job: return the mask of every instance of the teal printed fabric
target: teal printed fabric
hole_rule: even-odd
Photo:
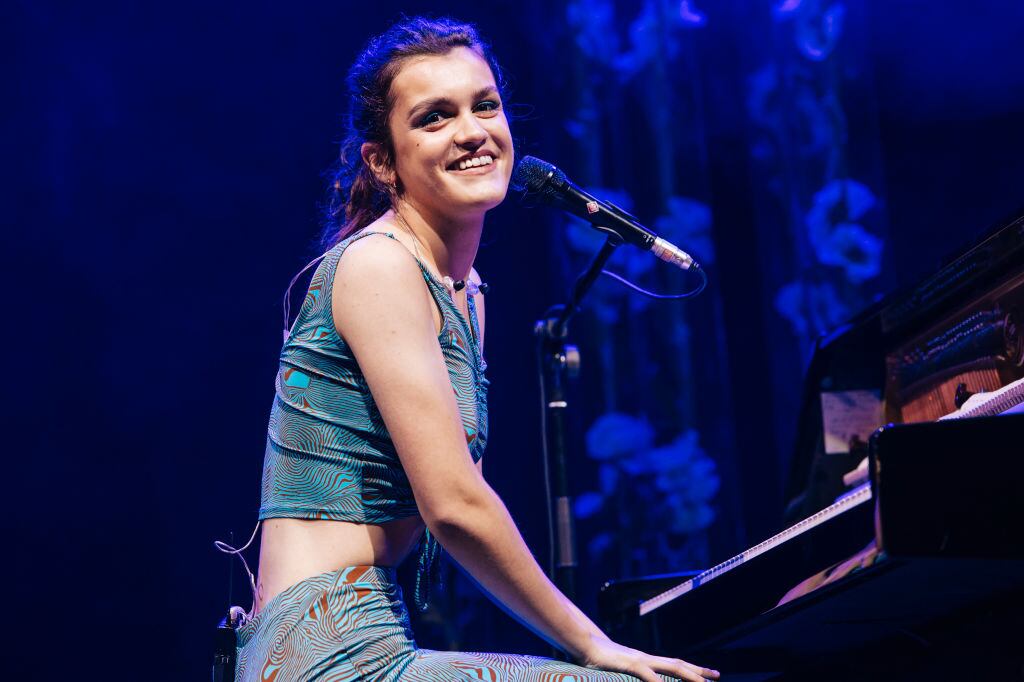
[[[463,680],[498,682],[634,682],[638,679],[626,674],[598,671],[550,659],[521,655],[436,651],[416,648],[407,613],[392,569],[370,566],[352,566],[315,576],[296,584],[274,597],[254,619],[242,625],[238,632],[236,682],[288,682],[313,679],[328,682],[378,681],[383,682],[441,682]]]
[[[328,251],[317,268],[289,336],[283,345],[270,418],[263,470],[260,519],[277,518],[329,519],[363,523],[380,523],[418,514],[413,494],[390,437],[353,354],[334,326],[331,303],[334,275],[344,250],[354,241],[377,234],[395,239],[391,233],[369,232],[346,239]],[[475,303],[470,295],[468,322],[459,311],[446,288],[417,260],[426,283],[444,318],[438,339],[459,408],[469,450],[475,462],[483,455],[487,438],[487,393],[486,364],[481,353]],[[436,542],[428,532],[421,552],[417,602],[424,605],[429,573],[438,555]]]

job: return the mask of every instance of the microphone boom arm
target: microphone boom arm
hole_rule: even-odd
[[[567,325],[572,316],[578,311],[580,302],[602,272],[604,266],[614,253],[615,249],[623,243],[622,238],[613,230],[597,226],[597,229],[608,234],[605,242],[588,267],[576,280],[574,284],[570,302],[563,310],[561,314],[553,323],[553,333],[559,338],[563,338],[567,331]]]

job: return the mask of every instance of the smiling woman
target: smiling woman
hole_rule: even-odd
[[[505,199],[514,160],[513,144],[502,102],[500,71],[473,27],[448,20],[412,19],[373,39],[351,69],[349,128],[329,201],[324,254],[282,350],[264,462],[260,518],[263,523],[259,576],[253,610],[238,632],[237,680],[432,680],[660,680],[660,674],[697,681],[719,674],[676,659],[656,657],[615,644],[551,584],[530,553],[500,499],[485,482],[479,465],[487,440],[487,382],[483,357],[484,305],[479,288],[453,282],[480,283],[473,266],[486,212]],[[440,543],[500,603],[527,625],[587,667],[529,656],[428,651],[417,648],[393,569],[420,543],[416,601],[423,605]]]

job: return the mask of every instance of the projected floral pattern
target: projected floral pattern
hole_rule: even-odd
[[[596,519],[607,529],[592,536],[587,543],[588,556],[595,561],[617,560],[622,576],[650,570],[651,565],[692,566],[707,560],[706,550],[697,533],[706,529],[716,517],[712,502],[720,486],[715,463],[699,445],[697,432],[690,428],[666,445],[654,447],[654,430],[645,419],[612,412],[598,419],[587,433],[587,453],[599,466],[599,489],[581,494],[575,501],[574,512],[579,520]]]
[[[693,408],[693,341],[684,303],[652,300],[608,279],[595,284],[583,306],[593,344],[587,371],[600,375],[605,409],[587,430],[587,454],[596,466],[595,488],[578,495],[574,506],[588,563],[605,567],[603,578],[701,566],[708,560],[706,531],[716,518],[715,498],[720,485],[714,460],[702,449]],[[697,109],[691,93],[678,88],[686,79],[688,35],[706,24],[706,17],[694,1],[668,3],[651,0],[635,4],[602,0],[573,0],[566,7],[566,18],[577,52],[575,58],[586,76],[576,80],[576,105],[564,128],[576,143],[577,161],[590,192],[631,213],[639,213],[666,240],[685,245],[702,264],[715,263],[711,209],[706,201],[683,192],[680,167],[697,177],[706,174],[702,161],[681,151],[700,141],[702,130],[685,122]],[[621,247],[605,267],[645,288],[661,292],[680,292],[693,286],[693,281],[663,268],[648,253]],[[564,239],[573,256],[567,275],[575,276],[599,249],[605,238],[580,220],[565,219]],[[643,144],[643,158],[626,157],[627,146],[614,140],[623,126],[637,126],[639,116],[650,129],[651,144]],[[663,345],[649,355],[636,350],[651,342],[649,328],[662,328]],[[652,421],[617,411],[622,401],[631,402],[637,412],[658,413]],[[667,386],[655,391],[659,372],[669,377]],[[637,184],[656,177],[656,192]],[[623,383],[624,375],[635,388],[636,396]],[[620,562],[614,569],[607,566],[611,556]],[[616,174],[613,168],[635,171]],[[729,444],[718,443],[724,454]]]
[[[883,217],[874,167],[850,161],[848,116],[844,109],[841,84],[858,72],[843,51],[843,38],[856,15],[838,0],[779,0],[762,7],[765,20],[775,46],[768,59],[750,71],[745,103],[754,131],[750,144],[758,190],[766,195],[762,230],[769,245],[763,258],[773,258],[767,300],[799,342],[800,362],[805,362],[816,338],[841,324],[870,301],[883,258]],[[730,441],[699,432],[703,425],[695,413],[699,385],[689,380],[722,352],[693,331],[685,305],[664,305],[610,282],[597,283],[584,305],[598,322],[593,330],[606,412],[591,424],[587,453],[599,466],[596,484],[575,504],[584,529],[598,529],[587,539],[590,559],[624,556],[622,570],[635,573],[700,566],[707,533],[723,510],[716,503],[722,458],[736,457]],[[615,202],[673,242],[686,245],[703,264],[714,265],[713,216],[707,199],[691,189],[709,175],[700,154],[706,133],[699,115],[699,96],[687,87],[701,78],[691,40],[709,21],[695,2],[571,0],[565,16],[576,51],[575,105],[564,129],[576,143],[576,168],[592,193]],[[620,248],[607,267],[647,288],[663,291],[684,289],[644,253]],[[568,265],[575,275],[604,239],[580,221],[568,220],[564,238],[575,259]],[[624,129],[641,125],[645,126],[642,163],[628,153],[631,145],[615,144]],[[629,386],[649,387],[663,371],[673,375],[674,396]],[[645,353],[653,329],[665,336],[656,353]],[[645,535],[645,528],[670,528],[663,538]],[[657,186],[637,185],[634,173]],[[719,385],[704,393],[722,395]],[[660,358],[657,370],[649,358]]]
[[[816,338],[830,331],[868,303],[874,290],[867,283],[880,275],[883,246],[881,216],[875,191],[861,178],[855,177],[848,150],[849,125],[840,98],[843,73],[842,41],[848,13],[845,4],[832,0],[785,0],[776,5],[773,15],[783,41],[772,58],[749,77],[746,108],[758,134],[751,151],[763,186],[769,188],[771,201],[786,214],[794,247],[786,260],[793,261],[793,278],[779,286],[774,301],[777,312],[786,319],[799,342],[804,363]],[[858,70],[847,65],[849,74]]]
[[[680,47],[678,41],[671,37],[663,43],[650,38],[655,33],[671,34],[683,28],[704,25],[705,17],[692,3],[686,0],[676,4],[677,12],[665,12],[664,3],[650,0],[641,3],[638,12],[628,25],[628,38],[624,39],[616,28],[621,22],[617,20],[615,3],[610,0],[575,0],[567,4],[566,17],[577,47],[591,62],[606,67],[608,73],[623,81],[629,80],[657,60],[671,59],[677,56]]]

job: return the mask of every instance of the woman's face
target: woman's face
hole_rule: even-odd
[[[404,191],[403,198],[436,214],[453,216],[484,212],[500,203],[505,198],[513,166],[514,152],[510,131],[493,75],[486,61],[470,48],[456,47],[444,55],[417,57],[406,62],[392,82],[393,104],[389,118],[394,152],[394,166]]]

